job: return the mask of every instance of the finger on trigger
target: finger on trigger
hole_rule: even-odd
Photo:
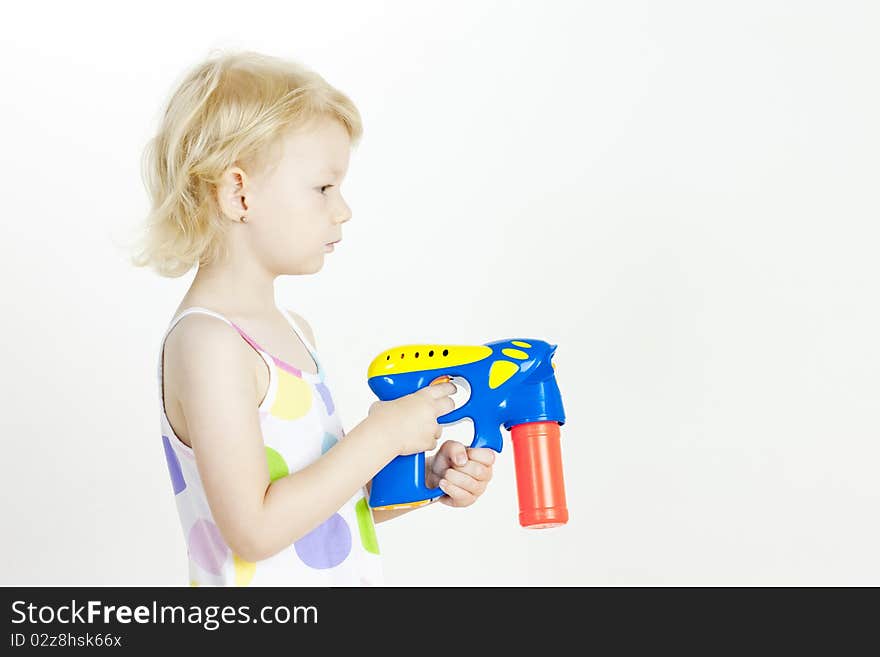
[[[451,377],[447,375],[443,375],[436,378],[429,384],[428,388],[433,392],[435,397],[446,395],[451,395],[457,393],[457,388],[452,381]]]

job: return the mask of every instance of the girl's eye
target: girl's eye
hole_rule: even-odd
[[[325,189],[333,186],[331,185],[325,185],[320,188],[322,194],[323,194]]]

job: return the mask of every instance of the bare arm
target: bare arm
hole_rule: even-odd
[[[425,508],[423,507],[417,507],[413,508],[392,510],[388,509],[375,510],[371,509],[375,523],[378,524],[394,518],[399,517],[408,513],[416,508]],[[304,318],[288,308],[288,313],[293,316],[308,338],[316,350],[317,346],[313,331],[310,325]],[[368,495],[370,494],[372,481],[371,480],[366,484]]]
[[[251,561],[264,559],[296,541],[333,514],[395,456],[393,444],[366,422],[359,424],[331,449],[307,467],[271,482],[255,402],[259,394],[253,372],[253,352],[228,325],[208,316],[197,315],[184,319],[165,347],[172,361],[180,370],[180,389],[177,396],[182,406],[188,433],[212,514],[227,544],[241,558]]]

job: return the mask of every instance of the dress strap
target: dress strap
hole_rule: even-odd
[[[316,349],[306,336],[304,331],[300,328],[289,312],[283,308],[279,308],[284,316],[291,325],[299,337],[309,350],[317,363],[317,356]]]
[[[259,353],[271,371],[273,366],[272,359],[270,355],[266,352],[236,324],[221,314],[203,307],[193,306],[185,309],[172,319],[162,338],[159,353],[159,371],[161,377],[162,365],[162,356],[166,339],[177,323],[187,315],[196,313],[209,315],[217,318],[225,322],[235,329],[246,342]]]
[[[194,306],[185,309],[172,319],[165,333],[165,338],[182,318],[190,314],[198,313],[211,315],[225,322],[231,326],[235,326],[231,321],[219,313],[202,307]]]

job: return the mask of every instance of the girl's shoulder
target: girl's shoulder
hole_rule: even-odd
[[[163,396],[166,414],[178,437],[189,445],[186,428],[193,423],[193,414],[218,406],[235,407],[239,401],[247,401],[250,406],[259,395],[260,379],[258,365],[259,358],[232,326],[212,316],[201,313],[191,313],[179,320],[168,334],[164,343],[162,376]]]
[[[235,328],[226,321],[214,316],[200,312],[193,312],[177,320],[165,339],[165,349],[166,356],[171,355],[181,357],[189,353],[193,353],[197,356],[209,356],[228,349],[231,345],[241,343],[241,338]]]

